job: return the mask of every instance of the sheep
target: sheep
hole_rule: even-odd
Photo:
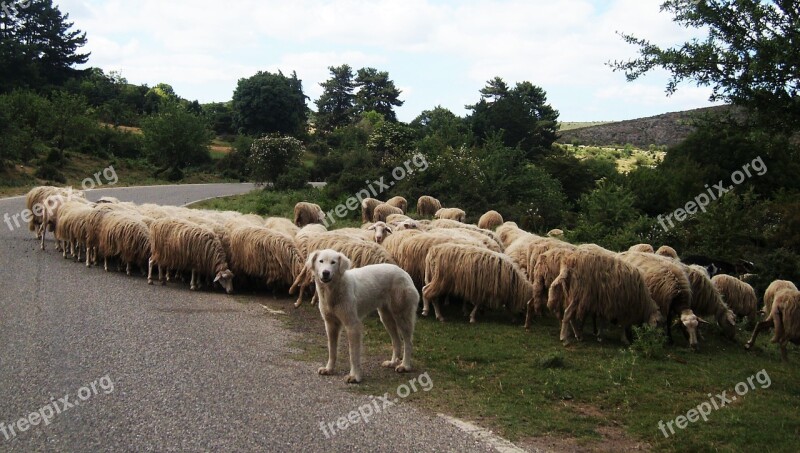
[[[400,196],[395,196],[386,201],[386,204],[399,208],[404,215],[407,211],[408,203],[406,199]]]
[[[750,339],[745,345],[745,349],[750,350],[760,332],[774,326],[775,332],[771,342],[779,344],[781,351],[781,357],[783,361],[788,362],[787,343],[790,342],[800,346],[800,291],[789,289],[784,289],[775,294],[768,318],[757,324]]]
[[[548,302],[549,289],[557,276],[559,275],[561,267],[561,260],[568,254],[573,252],[577,248],[573,247],[556,246],[536,255],[531,255],[527,266],[528,272],[528,277],[533,286],[533,301],[528,307],[526,315],[526,328],[528,328],[532,319],[534,313],[542,313],[544,307]],[[563,300],[553,298],[553,306],[549,307],[553,313],[558,313],[557,317],[560,319],[564,309],[563,304]]]
[[[269,229],[277,231],[287,235],[293,238],[299,232],[300,228],[295,225],[291,220],[281,217],[269,217],[264,220],[264,226]]]
[[[719,292],[712,282],[707,271],[703,266],[695,265],[688,266],[681,263],[681,267],[688,277],[692,293],[691,309],[698,316],[713,316],[726,338],[733,340],[736,334],[735,315],[725,303]],[[702,317],[697,319],[705,324],[705,322]]]
[[[517,239],[524,236],[527,237],[533,236],[540,237],[519,228],[515,222],[508,221],[499,226],[494,230],[500,240],[502,245],[506,248]]]
[[[458,208],[440,208],[434,215],[435,218],[440,219],[444,219],[455,220],[461,222],[465,222],[466,215],[465,211]]]
[[[417,213],[420,217],[430,217],[434,216],[437,211],[442,208],[441,202],[437,199],[430,196],[424,195],[418,198],[416,209]]]
[[[383,245],[399,266],[405,270],[412,278],[416,287],[420,288],[424,285],[425,259],[430,248],[439,244],[456,243],[483,247],[483,243],[479,240],[468,236],[453,236],[440,231],[433,231],[425,232],[417,230],[403,230],[392,235],[384,241]]]
[[[560,229],[552,229],[546,234],[548,237],[557,238],[562,238],[564,235],[564,231]]]
[[[429,231],[429,224],[424,224],[423,221],[418,221],[413,219],[409,219],[401,222],[396,225],[395,229],[396,231],[409,230],[418,230]]]
[[[627,250],[633,252],[651,253],[655,253],[653,246],[649,244],[643,243],[641,244],[637,244],[632,246]]]
[[[399,224],[399,223],[407,220],[411,220],[411,218],[404,214],[389,214],[386,219],[385,222],[389,224]]]
[[[748,317],[748,322],[752,325],[756,320],[756,316],[758,301],[755,291],[750,285],[732,276],[725,274],[717,274],[711,280],[721,295],[723,300],[737,316]]]
[[[118,256],[121,264],[126,264],[126,274],[131,276],[131,264],[136,264],[142,271],[146,268],[150,254],[150,235],[148,221],[152,222],[152,219],[148,219],[136,214],[113,211],[104,216],[100,225],[98,249],[104,257],[104,269],[108,271],[107,257]]]
[[[329,231],[334,234],[344,235],[368,241],[373,241],[379,244],[394,231],[384,222],[379,221],[371,224],[366,224],[360,228],[343,228]]]
[[[54,231],[58,220],[58,215],[61,208],[67,201],[72,201],[85,204],[91,203],[84,198],[78,197],[66,198],[61,192],[53,195],[49,195],[44,201],[45,208],[42,217],[41,223],[38,230],[37,235],[41,236],[40,249],[45,251],[45,240],[47,231]],[[58,243],[56,241],[56,251],[61,251]]]
[[[503,251],[505,247],[499,236],[490,230],[480,228],[474,225],[463,223],[455,220],[445,219],[440,219],[430,222],[430,229],[447,230],[445,229],[456,230],[467,233],[478,238],[480,234],[491,240],[487,242],[487,246],[493,250],[498,251]]]
[[[374,209],[377,206],[383,203],[382,201],[374,198],[365,198],[361,201],[362,215],[362,223],[364,223],[372,221]]]
[[[666,322],[666,333],[669,344],[673,342],[672,338],[671,321],[674,316],[678,316],[688,335],[689,344],[692,349],[698,349],[697,330],[699,322],[691,309],[692,294],[688,278],[681,267],[672,260],[650,253],[629,251],[618,254],[619,258],[637,267],[641,272],[653,299],[657,303]]]
[[[296,226],[301,228],[306,225],[314,223],[321,224],[325,220],[325,215],[320,206],[314,203],[302,202],[298,202],[294,208],[294,223]]]
[[[586,248],[580,248],[562,257],[559,273],[549,288],[548,306],[551,300],[563,300],[565,309],[561,319],[560,340],[567,345],[570,336],[569,332],[571,327],[576,339],[581,340],[583,319],[588,315],[619,324],[622,329],[621,342],[629,345],[631,338],[630,326],[648,323],[651,327],[662,323],[664,319],[658,306],[651,296],[642,273],[633,265],[626,262],[613,255]]]
[[[219,238],[211,229],[185,220],[165,218],[153,221],[150,226],[151,248],[148,266],[148,284],[153,284],[152,273],[154,264],[158,266],[158,278],[162,285],[167,284],[163,279],[163,269],[191,270],[190,290],[195,290],[199,285],[200,275],[214,276],[214,282],[219,282],[229,295],[233,292],[233,281],[234,274],[229,268],[226,256]]]
[[[88,219],[94,210],[94,204],[87,204],[76,201],[69,201],[60,208],[59,217],[54,233],[56,240],[62,242],[63,257],[67,259],[67,245],[69,245],[71,256],[75,257],[77,247],[77,255],[76,259],[80,261],[81,246],[86,244]]]
[[[26,206],[28,213],[30,211],[29,230],[35,232],[37,240],[40,238],[43,216],[48,206],[45,201],[50,195],[60,195],[69,200],[76,198],[84,198],[84,192],[73,190],[72,187],[63,188],[52,186],[39,186],[30,190],[26,195]],[[56,225],[51,225],[54,229]]]
[[[110,196],[103,196],[98,199],[96,203],[98,204],[109,203],[119,204],[121,202],[118,198]]]
[[[439,244],[430,249],[425,259],[425,285],[422,290],[423,300],[423,316],[427,315],[432,300],[437,320],[444,321],[440,311],[438,300],[440,296],[452,294],[472,303],[474,307],[470,315],[470,323],[475,323],[478,308],[485,303],[492,309],[501,308],[504,304],[509,311],[517,313],[524,311],[532,296],[532,286],[514,263],[504,254],[473,246],[458,244]]]
[[[535,264],[535,260],[538,255],[554,247],[562,247],[575,248],[575,246],[559,240],[548,238],[544,238],[537,236],[524,236],[515,241],[505,249],[505,253],[517,264],[526,275],[529,275],[529,264]]]
[[[292,238],[285,234],[265,227],[247,226],[241,226],[230,231],[228,241],[229,239],[231,253],[229,262],[231,270],[237,275],[247,275],[264,279],[267,286],[277,283],[290,287],[303,266],[303,259]]]
[[[786,280],[775,280],[768,286],[765,292],[763,297],[763,301],[764,305],[762,310],[765,315],[771,313],[771,308],[775,295],[780,291],[784,289],[798,290],[798,289],[793,282]]]
[[[479,219],[477,226],[482,229],[493,230],[497,227],[503,224],[504,221],[502,215],[496,211],[490,210],[483,214]]]
[[[374,208],[373,213],[372,221],[375,222],[380,222],[378,221],[386,222],[389,215],[396,214],[403,214],[403,212],[400,208],[390,205],[386,203],[382,203]]]
[[[336,233],[336,231],[320,232],[308,235],[303,242],[304,250],[299,250],[304,261],[314,250],[332,249],[344,254],[351,260],[352,268],[362,267],[367,265],[383,263],[396,264],[389,252],[380,245],[374,242]],[[303,267],[292,284],[288,294],[293,294],[296,288],[301,288],[295,307],[300,307],[304,292],[313,282],[313,276],[309,268]],[[316,299],[316,295],[312,300],[312,305]]]
[[[663,245],[654,252],[658,255],[677,260],[680,259],[675,249],[671,247],[666,245]]]

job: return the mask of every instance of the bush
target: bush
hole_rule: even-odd
[[[291,167],[284,173],[277,177],[274,184],[274,188],[278,190],[299,190],[307,187],[310,172],[303,166],[298,166],[296,167]]]
[[[643,326],[632,326],[634,336],[634,340],[630,347],[631,351],[643,358],[652,359],[663,357],[664,353],[665,334],[662,328],[647,325]]]
[[[273,134],[269,134],[252,142],[247,167],[251,175],[256,183],[276,183],[278,178],[292,168],[303,167],[300,158],[304,151],[303,145],[297,138]]]
[[[168,180],[173,182],[182,180],[184,178],[184,174],[182,170],[178,167],[172,167],[168,174],[167,173],[167,178]]]
[[[66,178],[53,164],[45,162],[36,170],[35,175],[38,178],[55,183],[59,183],[64,184],[67,182]]]

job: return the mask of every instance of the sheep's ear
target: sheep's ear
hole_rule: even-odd
[[[368,230],[375,230],[375,224],[371,225],[371,226],[366,229]]]
[[[212,281],[215,283],[219,281],[222,275],[220,274],[222,273],[217,273],[217,274],[214,280]]]
[[[309,270],[313,270],[314,264],[318,255],[319,251],[316,251],[309,255],[309,256],[306,262],[306,266]]]
[[[702,318],[701,317],[697,317],[697,319],[699,323],[709,325],[710,323]]]
[[[343,254],[340,253],[339,257],[340,263],[339,268],[339,272],[342,274],[346,271],[350,269],[352,265],[351,261],[348,257]]]
[[[385,232],[390,234],[393,233],[393,229],[389,226],[387,225],[385,228]]]

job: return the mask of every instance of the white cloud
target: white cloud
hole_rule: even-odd
[[[354,67],[370,66],[389,71],[407,101],[399,116],[406,121],[438,103],[460,113],[466,98],[473,104],[484,81],[499,75],[511,84],[526,79],[549,90],[572,87],[574,92],[594,93],[582,102],[570,102],[569,112],[561,108],[563,119],[578,119],[602,110],[602,102],[627,103],[633,117],[643,104],[672,109],[676,102],[692,107],[706,105],[703,89],[683,89],[670,99],[663,95],[664,77],[653,76],[628,84],[623,74],[611,72],[606,61],[635,57],[636,48],[623,42],[616,31],[635,34],[663,45],[677,44],[697,35],[697,31],[677,26],[668,14],[659,12],[660,0],[608,0],[601,3],[588,0],[478,0],[467,2],[424,0],[299,0],[295,1],[143,0],[64,0],[59,7],[88,35],[91,65],[120,70],[132,83],[171,83],[179,94],[204,101],[229,99],[239,78],[250,76],[258,70],[296,71],[313,102],[320,94],[319,83],[328,78],[328,66],[346,63]],[[427,67],[407,68],[415,61],[447,60],[459,65],[461,72],[424,78]]]

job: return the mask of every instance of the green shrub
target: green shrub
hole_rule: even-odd
[[[38,178],[55,183],[59,183],[64,184],[67,182],[66,178],[53,164],[45,162],[36,170],[35,175]]]
[[[665,334],[663,328],[646,325],[641,327],[637,326],[632,327],[634,336],[634,340],[630,347],[631,351],[642,358],[653,359],[663,357],[664,353]]]

